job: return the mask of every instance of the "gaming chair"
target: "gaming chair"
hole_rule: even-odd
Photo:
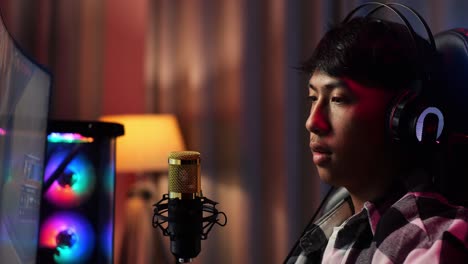
[[[446,149],[444,175],[437,184],[441,192],[454,203],[461,205],[468,206],[468,104],[468,29],[462,28],[457,28],[441,32],[435,35],[435,40],[437,49],[441,56],[442,83],[439,94],[445,112],[446,122],[447,147]]]

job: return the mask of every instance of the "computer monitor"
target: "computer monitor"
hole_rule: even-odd
[[[25,55],[10,35],[0,16],[0,259],[2,263],[35,263],[38,240],[40,200],[43,172],[46,141],[46,132],[51,82],[51,74],[46,70]]]

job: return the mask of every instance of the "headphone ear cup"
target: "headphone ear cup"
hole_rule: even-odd
[[[421,110],[418,115],[415,119],[414,126],[414,130],[416,137],[417,141],[426,144],[436,144],[441,136],[444,128],[444,117],[441,111],[436,107],[432,106],[430,107],[426,107]]]
[[[387,121],[387,127],[388,133],[392,142],[406,142],[410,139],[409,135],[411,134],[409,130],[411,130],[409,122],[410,117],[409,116],[411,112],[409,109],[412,104],[413,106],[417,96],[415,92],[411,90],[405,90],[394,98],[389,108],[388,116]]]
[[[389,111],[387,127],[392,141],[395,142],[414,143],[435,144],[441,136],[444,126],[444,117],[441,111],[437,107],[425,105],[418,95],[413,90],[406,90],[394,99]]]

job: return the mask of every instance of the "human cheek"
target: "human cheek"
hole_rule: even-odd
[[[378,148],[383,143],[384,133],[384,122],[374,113],[367,113],[367,115],[357,114],[354,110],[355,109],[337,115],[334,122],[335,140],[335,146],[337,153],[341,153],[342,155],[351,156],[347,158],[352,159],[353,155],[374,152],[370,149]]]
[[[372,119],[355,119],[353,127],[350,130],[348,134],[349,135],[348,148],[349,152],[359,153],[360,158],[363,160],[371,160],[383,150],[383,146],[385,141],[385,131],[382,119],[378,118]]]
[[[332,128],[332,135],[330,140],[335,153],[338,155],[345,150],[347,146],[351,144],[358,133],[355,132],[356,128],[354,123],[355,122],[352,116],[352,112],[348,111],[332,110],[330,117],[330,121]]]

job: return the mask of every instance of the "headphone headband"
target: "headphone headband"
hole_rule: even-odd
[[[416,33],[408,20],[398,9],[392,6],[397,6],[405,9],[412,13],[424,27],[426,32],[427,38],[433,52],[437,51],[434,38],[432,33],[428,25],[421,15],[412,8],[402,4],[398,3],[387,3],[373,2],[369,2],[358,6],[349,13],[342,22],[344,24],[348,22],[353,16],[356,12],[368,6],[378,6],[367,13],[365,17],[368,17],[382,8],[386,8],[396,14],[399,19],[403,22],[409,33],[413,43],[415,49],[421,61],[424,57],[422,54],[422,49],[418,49],[418,45],[416,39]],[[427,69],[425,69],[424,74],[429,81],[430,79],[430,75]]]
[[[385,5],[390,6],[398,6],[404,8],[413,14],[424,27],[426,32],[427,37],[431,47],[435,50],[436,50],[436,46],[433,34],[428,25],[421,15],[412,8],[402,4],[398,3],[388,3]],[[414,29],[410,24],[410,23],[405,19],[401,13],[398,13],[399,16],[406,21],[405,24],[410,28],[413,33],[414,35],[415,33]],[[382,5],[380,6],[375,8],[375,9],[368,13],[367,17],[368,16],[377,11],[383,7],[385,7]],[[392,9],[396,11],[396,9],[392,8]]]

